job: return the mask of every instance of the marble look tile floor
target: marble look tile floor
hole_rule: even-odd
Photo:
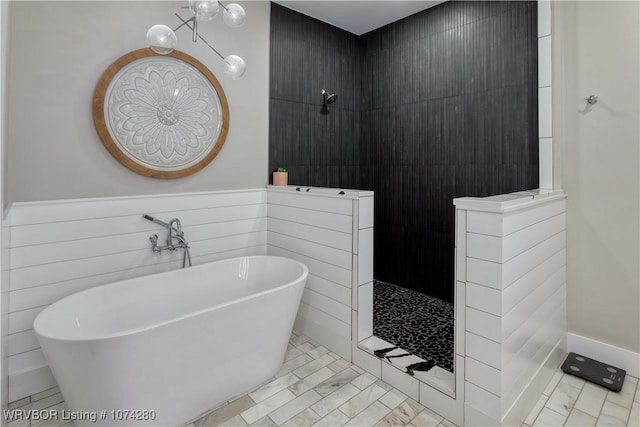
[[[182,427],[237,426],[278,426],[289,427],[312,426],[366,426],[451,427],[455,425],[402,393],[294,330],[291,337],[285,361],[280,371],[271,379],[247,394],[236,398],[185,423]],[[637,378],[627,376],[621,393],[611,392],[601,387],[558,371],[521,427],[602,426],[640,427],[640,391]],[[8,404],[10,409],[54,409],[60,411],[67,408],[57,387]],[[64,422],[53,420],[40,422],[18,420],[7,423],[8,427],[30,426],[47,427],[62,426]]]
[[[210,411],[187,423],[184,427],[233,426],[282,426],[286,427],[307,426],[434,426],[456,426],[394,388],[295,331],[291,337],[284,365],[274,377],[251,392]]]
[[[436,365],[453,373],[454,337],[454,311],[453,304],[447,302],[416,291],[385,282],[374,280],[374,310],[373,329],[374,335],[401,348],[422,359],[434,361]]]
[[[559,369],[526,419],[522,427],[545,426],[543,427],[572,426],[586,427],[595,426],[619,426],[640,427],[640,391],[637,378],[627,375],[621,392],[612,392],[603,387],[564,373]]]

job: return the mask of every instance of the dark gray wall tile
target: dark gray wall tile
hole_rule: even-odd
[[[485,196],[537,187],[538,177],[537,56],[537,11],[535,2],[447,2],[359,37],[282,7],[272,4],[271,27],[271,91],[270,166],[287,166],[292,184],[372,189],[376,192],[375,217],[375,278],[421,291],[450,301],[453,297],[454,217],[452,198],[464,196]],[[338,102],[329,106],[330,115],[320,114],[322,88],[339,94]]]

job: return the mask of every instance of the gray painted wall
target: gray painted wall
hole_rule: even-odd
[[[567,306],[569,332],[638,352],[640,348],[640,127],[638,120],[640,113],[640,66],[638,56],[640,45],[639,25],[640,7],[638,2],[553,2],[554,72],[554,144],[563,157],[554,154],[554,175],[561,173],[560,182],[568,194],[567,207]],[[598,95],[601,100],[589,111],[583,111],[587,103],[582,99],[592,94]]]
[[[185,2],[151,1],[137,2],[81,1],[75,2],[16,2],[12,4],[8,80],[8,189],[7,202],[215,190],[264,187],[268,179],[269,39],[270,3],[261,1],[242,1],[247,13],[246,25],[238,29],[227,28],[219,15],[213,22],[200,25],[200,33],[224,55],[235,53],[246,59],[247,71],[243,78],[235,81],[223,76],[220,59],[202,43],[192,44],[189,29],[178,30],[179,49],[199,59],[217,76],[224,89],[230,105],[230,131],[222,151],[205,169],[189,177],[173,180],[157,180],[139,175],[120,165],[104,148],[95,130],[92,115],[92,100],[95,86],[102,72],[115,60],[127,52],[144,47],[146,32],[151,25],[159,23],[174,27],[180,22],[174,15]]]
[[[0,212],[0,408],[3,410],[7,409],[8,399],[8,361],[7,342],[8,326],[9,256],[9,252],[5,247],[9,237],[4,216]],[[6,93],[7,59],[6,55],[9,23],[8,16],[10,2],[1,2],[0,7],[0,93]],[[6,146],[6,99],[3,95],[0,99],[0,207],[3,207],[6,201],[6,169],[7,165]],[[4,420],[0,423],[5,424]]]

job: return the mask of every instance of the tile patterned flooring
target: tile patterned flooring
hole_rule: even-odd
[[[623,426],[636,427],[640,426],[640,389],[638,385],[638,378],[627,375],[622,389],[619,393],[610,391],[602,387],[573,376],[564,374],[560,369],[549,384],[525,421],[523,427],[543,426],[547,427],[564,426],[578,426],[582,427],[597,426]]]
[[[455,425],[395,389],[295,331],[291,337],[284,365],[275,377],[248,393],[203,414],[193,421],[186,422],[184,427],[233,426],[368,426],[451,427]],[[640,391],[637,378],[627,376],[621,393],[610,392],[601,387],[558,371],[521,427],[600,426],[640,426]],[[9,404],[9,409],[67,409],[58,388],[54,388]],[[31,425],[54,427],[61,426],[61,422],[48,421]],[[29,421],[12,421],[7,427],[30,426]]]
[[[454,311],[453,304],[419,292],[381,281],[374,280],[374,302],[373,331],[374,335],[405,350],[414,355],[428,361],[434,361],[436,365],[453,373],[454,339]]]
[[[203,415],[184,427],[233,426],[375,426],[456,426],[399,391],[295,331],[291,338],[284,365],[274,378],[251,392]]]
[[[64,410],[68,410],[63,398],[57,386],[50,389],[16,401],[9,403],[8,410],[17,409],[28,411],[31,410],[36,411],[45,410],[60,413]],[[40,421],[32,420],[15,420],[7,423],[7,427],[21,427],[26,426],[51,427],[67,426],[72,427],[73,423],[66,420],[44,420]]]

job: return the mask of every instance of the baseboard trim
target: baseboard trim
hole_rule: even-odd
[[[348,361],[352,361],[351,347],[351,343],[350,339],[345,338],[299,314],[298,314],[294,324],[294,328],[318,343],[322,345]]]
[[[568,351],[577,353],[588,357],[626,370],[627,374],[637,378],[640,376],[640,354],[629,350],[575,334],[567,333],[567,343]]]

